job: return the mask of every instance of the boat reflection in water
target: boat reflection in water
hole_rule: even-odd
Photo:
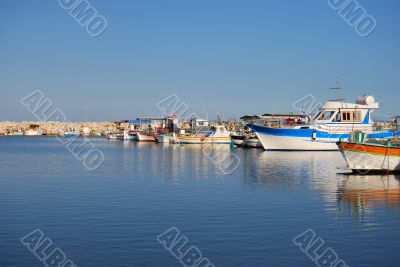
[[[363,176],[350,174],[352,175],[346,175],[341,186],[338,190],[338,201],[340,205],[345,205],[345,207],[349,207],[352,212],[361,215],[372,213],[375,208],[382,207],[398,209],[400,205],[400,176],[396,175],[367,175]]]
[[[101,150],[106,152],[109,149],[113,151],[118,150],[114,157],[110,156],[107,158],[109,163],[120,170],[130,170],[134,169],[135,173],[146,173],[146,176],[155,178],[163,177],[167,181],[176,184],[183,183],[194,180],[221,179],[227,176],[221,171],[220,166],[225,166],[224,163],[229,162],[231,150],[230,146],[218,144],[210,145],[198,145],[194,144],[180,145],[170,145],[162,146],[158,145],[154,142],[107,142]],[[140,177],[135,175],[136,179]]]
[[[318,192],[319,198],[322,201],[325,212],[341,219],[344,214],[351,214],[356,215],[357,219],[361,219],[362,215],[371,215],[380,208],[379,213],[385,210],[398,211],[400,208],[400,176],[390,175],[368,175],[362,176],[348,173],[344,174],[342,169],[346,164],[340,157],[340,153],[336,152],[273,152],[265,151],[249,150],[241,154],[242,166],[242,174],[245,184],[256,187],[262,185],[269,190],[304,190],[305,193],[314,191]]]
[[[336,174],[338,166],[344,166],[345,162],[341,157],[340,153],[336,152],[293,152],[271,151],[249,150],[244,151],[240,150],[234,150],[241,157],[242,174],[245,184],[263,184],[269,188],[276,187],[280,187],[287,188],[291,186],[313,188],[323,193],[325,200],[329,200],[336,205],[336,199],[335,195],[338,187],[338,181]]]

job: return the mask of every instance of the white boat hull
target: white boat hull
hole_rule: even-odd
[[[377,171],[383,170],[396,171],[400,171],[400,157],[395,157],[393,156],[389,158],[381,155],[367,154],[358,152],[350,151],[345,151],[342,153],[348,164],[350,169],[355,170],[368,171],[366,170]]]
[[[34,130],[27,130],[25,133],[26,136],[39,136],[44,134],[40,131]]]
[[[152,134],[148,134],[138,133],[137,136],[138,136],[138,140],[141,142],[155,142],[155,136]]]
[[[138,138],[137,134],[124,134],[124,138],[123,139],[127,141],[134,140],[138,140]]]
[[[336,145],[336,141],[340,141],[336,138],[330,139],[327,138],[314,140],[310,137],[298,137],[282,136],[270,135],[262,133],[256,133],[256,134],[262,145],[266,150],[300,151],[335,151],[339,149]]]
[[[157,142],[160,143],[169,143],[173,141],[174,140],[174,136],[166,135],[161,135],[157,137]]]
[[[106,139],[119,140],[124,140],[124,136],[122,135],[110,135],[106,137],[108,138]]]
[[[232,142],[231,141],[230,137],[207,137],[203,138],[199,137],[179,136],[181,137],[177,137],[177,141],[175,141],[179,144],[229,144]]]

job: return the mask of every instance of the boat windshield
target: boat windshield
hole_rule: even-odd
[[[335,111],[324,111],[318,116],[317,120],[328,121],[332,118],[335,113]]]
[[[316,120],[320,115],[323,111],[319,111],[318,113],[313,116],[312,120]]]

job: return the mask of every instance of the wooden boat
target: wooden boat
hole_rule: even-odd
[[[211,128],[208,132],[202,133],[197,133],[189,135],[178,135],[176,139],[176,143],[181,144],[230,144],[231,142],[230,132],[226,130],[225,126],[223,125],[218,125],[216,126]]]
[[[391,141],[393,140],[387,140],[385,141],[377,142],[373,143],[370,141],[364,143],[352,142],[346,142],[340,141],[336,143],[339,149],[351,170],[360,173],[367,173],[371,172],[376,173],[389,173],[400,172],[400,145]]]
[[[157,137],[158,137],[158,135],[153,133],[149,133],[139,132],[137,134],[139,142],[155,142]]]

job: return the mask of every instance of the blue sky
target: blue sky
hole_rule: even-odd
[[[31,1],[0,0],[0,120],[27,120],[33,118],[18,100],[34,90],[42,90],[72,121],[84,120],[86,107],[89,120],[115,120],[160,114],[156,104],[169,95],[176,94],[187,104],[192,112],[201,113],[205,109],[211,118],[219,114],[225,119],[245,114],[259,114],[269,112],[293,112],[292,103],[308,94],[314,94],[320,102],[330,97],[328,88],[334,86],[337,76],[342,82],[346,99],[353,101],[359,95],[366,93],[373,94],[384,107],[378,113],[389,116],[400,113],[399,105],[400,69],[400,31],[398,17],[400,10],[400,2],[395,0],[357,0],[377,21],[376,29],[369,37],[360,37],[328,4],[326,0],[240,0],[132,0],[110,1],[92,0],[88,1],[108,20],[108,27],[100,37],[92,38],[55,0]]]

